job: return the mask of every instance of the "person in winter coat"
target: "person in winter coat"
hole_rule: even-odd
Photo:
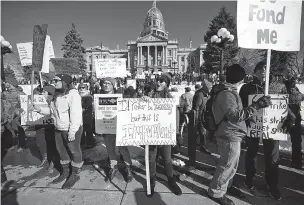
[[[109,158],[109,165],[110,171],[109,169],[108,177],[112,180],[118,172],[118,168],[117,163],[118,163],[115,150],[116,146],[116,135],[114,134],[105,134],[103,135],[104,139],[106,148]],[[131,167],[132,163],[129,151],[127,146],[119,146],[118,149],[119,152],[126,164],[126,167],[125,171],[127,175],[127,182],[132,182],[133,178]],[[116,82],[114,78],[104,78],[101,82],[101,89],[103,94],[115,94],[115,88]]]
[[[301,126],[301,113],[300,115],[301,107],[301,102],[304,101],[304,94],[302,94],[296,86],[296,80],[294,77],[290,77],[285,80],[285,84],[287,89],[287,93],[289,94],[289,108],[294,115],[295,116],[295,120],[294,125],[290,126],[288,130],[290,134],[292,146],[292,158],[291,167],[298,169],[302,169],[302,155],[303,157],[302,148]]]
[[[5,87],[6,89],[3,93],[2,91],[1,99],[8,101],[12,106],[14,108],[17,110],[21,110],[21,106],[19,100],[19,96],[23,93],[20,93],[20,90],[17,90],[18,85],[18,81],[14,78],[7,77],[6,79],[5,77]],[[22,113],[18,112],[18,119],[16,117],[16,122],[18,121],[18,130],[14,133],[11,134],[13,135],[17,134],[18,138],[18,153],[26,148],[26,137],[25,132],[22,126],[21,125],[21,114]]]
[[[173,193],[177,195],[181,195],[183,193],[173,177],[173,169],[171,157],[171,145],[164,145],[162,146],[149,146],[149,159],[150,173],[150,177],[151,195],[147,195],[150,197],[154,195],[154,191],[156,180],[156,163],[157,153],[158,149],[160,149],[160,153],[164,161],[165,167],[165,173],[168,179],[168,184]],[[152,98],[172,98],[172,96],[169,92],[169,87],[171,79],[171,78],[170,74],[165,73],[161,75],[157,84],[156,92],[154,93]]]
[[[81,145],[83,145],[87,148],[91,148],[94,146],[93,129],[92,123],[93,125],[93,98],[90,94],[89,90],[88,89],[88,85],[84,84],[85,83],[80,83],[78,87],[78,91],[80,95],[82,98],[83,120],[83,132],[81,141]]]
[[[196,148],[197,136],[198,134],[200,141],[200,151],[204,152],[206,154],[210,155],[211,153],[207,148],[206,146],[207,142],[206,138],[207,136],[207,131],[204,127],[203,125],[203,121],[202,116],[203,118],[203,112],[205,108],[208,98],[209,88],[208,90],[207,85],[203,84],[203,86],[195,92],[193,99],[192,108],[193,113],[195,116],[194,115],[195,125],[195,129],[194,136],[189,136],[188,141],[189,139],[189,146],[192,147],[188,149],[189,158],[189,163],[188,165],[190,169],[195,169],[196,152]]]
[[[245,76],[244,68],[237,64],[235,64],[228,67],[226,71],[226,82],[228,83],[218,85],[214,88],[215,96],[212,107],[215,123],[218,127],[214,133],[217,139],[217,147],[220,154],[220,157],[217,163],[216,170],[214,174],[208,190],[208,196],[219,204],[226,205],[234,205],[233,201],[226,197],[226,192],[230,193],[234,193],[234,187],[232,187],[233,178],[237,170],[241,149],[241,144],[242,138],[246,136],[247,132],[245,121],[257,113],[257,110],[267,107],[271,104],[270,97],[266,96],[262,97],[257,101],[253,103],[249,106],[243,107],[242,101],[237,91],[237,87],[242,83]]]
[[[192,108],[193,96],[195,96],[191,93],[191,89],[190,87],[186,87],[185,89],[185,93],[180,97],[180,101],[179,106],[181,122],[180,131],[180,136],[183,137],[183,131],[185,126],[188,125],[189,121],[189,119],[188,115]],[[179,123],[178,121],[177,123]]]
[[[42,161],[40,165],[38,165],[38,168],[48,165],[48,169],[51,173],[52,172],[55,164],[60,161],[59,153],[57,152],[55,138],[55,128],[53,124],[37,124],[36,126],[35,124],[36,136],[36,143],[39,149],[40,153],[42,157]],[[50,96],[47,100],[47,101],[50,106],[50,98],[52,98],[55,93],[55,87],[51,86],[46,86],[38,90],[37,88],[33,95],[39,95]]]
[[[80,180],[79,174],[80,170],[83,165],[82,153],[81,151],[80,144],[83,128],[82,110],[81,97],[78,92],[73,86],[73,80],[71,76],[66,74],[59,74],[54,77],[55,89],[55,93],[53,99],[50,104],[50,107],[47,108],[43,107],[34,107],[36,112],[43,114],[49,115],[50,114],[53,120],[55,128],[55,136],[56,146],[60,156],[60,162],[62,166],[62,171],[59,176],[52,182],[56,184],[66,180],[62,186],[63,189],[70,188],[74,186],[76,182]],[[69,169],[71,164],[71,170]]]
[[[279,141],[271,139],[262,139],[263,143],[265,160],[265,177],[266,183],[268,187],[270,196],[276,200],[280,200],[281,196],[278,187],[278,183],[279,169],[278,165],[279,157]],[[244,84],[240,90],[240,96],[242,100],[243,106],[246,107],[249,105],[248,101],[249,95],[258,94],[263,94],[265,89],[265,82],[266,62],[261,60],[256,66],[254,70],[254,74],[253,81],[247,84]],[[254,138],[246,135],[246,140],[247,150],[245,160],[245,172],[246,176],[244,185],[249,189],[253,189],[254,186],[253,181],[256,171],[255,162],[255,158],[258,152],[260,138]],[[275,93],[273,89],[270,88],[275,86],[270,86],[269,92],[273,94],[278,94],[280,93]],[[250,120],[246,121],[247,126],[249,126]],[[271,85],[273,83],[273,79],[270,84]]]

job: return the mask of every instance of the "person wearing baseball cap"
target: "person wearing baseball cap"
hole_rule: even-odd
[[[35,108],[38,113],[49,115],[50,114],[54,122],[55,130],[55,136],[56,146],[61,159],[60,162],[62,166],[62,171],[59,176],[53,180],[54,185],[65,180],[65,182],[62,186],[63,189],[69,188],[73,187],[76,182],[80,179],[79,174],[80,169],[83,165],[82,154],[80,146],[81,137],[83,129],[82,109],[81,98],[78,92],[73,86],[73,80],[71,76],[66,74],[57,74],[53,80],[55,87],[55,93],[53,99],[50,104],[49,108],[41,107]],[[70,163],[72,169],[70,171]],[[69,152],[72,156],[70,158]]]

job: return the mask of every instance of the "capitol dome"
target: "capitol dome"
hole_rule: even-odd
[[[156,7],[156,1],[154,1],[152,7],[147,13],[144,23],[144,28],[140,35],[140,37],[143,37],[151,34],[158,37],[168,39],[168,32],[166,32],[163,17],[161,11],[157,8]]]

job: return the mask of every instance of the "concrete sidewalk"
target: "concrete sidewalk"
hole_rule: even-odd
[[[165,176],[161,174],[156,175],[158,179],[155,190],[156,192],[153,198],[146,197],[146,189],[144,159],[144,149],[137,147],[131,147],[130,150],[133,161],[134,168],[134,180],[130,183],[126,183],[122,174],[119,173],[117,177],[112,182],[105,182],[105,175],[103,170],[97,170],[92,166],[92,162],[97,162],[102,163],[107,156],[106,150],[101,138],[95,148],[83,151],[85,164],[80,175],[80,180],[72,189],[64,190],[60,188],[62,184],[55,185],[50,182],[59,174],[57,170],[50,174],[46,169],[35,167],[40,163],[39,154],[36,147],[34,138],[28,138],[29,149],[19,153],[14,149],[10,151],[4,159],[5,169],[9,180],[16,180],[10,187],[14,190],[3,195],[1,201],[3,205],[113,205],[210,205],[217,204],[207,197],[207,189],[214,171],[215,161],[218,155],[208,156],[197,151],[198,166],[198,170],[193,172],[183,181],[178,182],[183,192],[182,196],[176,196],[168,189]],[[304,171],[295,170],[286,166],[288,163],[286,159],[281,159],[280,174],[280,189],[283,196],[281,201],[276,201],[270,198],[264,188],[263,157],[258,157],[257,176],[255,183],[256,187],[254,191],[249,191],[243,186],[244,166],[244,152],[241,157],[239,170],[237,175],[234,180],[240,184],[240,188],[245,194],[247,198],[241,199],[230,197],[237,205],[245,205],[249,204],[260,205],[273,204],[304,205]],[[186,155],[187,150],[185,146],[182,151],[182,155],[176,155],[176,157],[185,161],[188,159]],[[161,167],[158,167],[158,173],[163,173]],[[214,146],[210,145],[212,151],[215,151]],[[179,174],[176,170],[174,174]]]

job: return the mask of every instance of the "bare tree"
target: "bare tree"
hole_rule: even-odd
[[[304,76],[304,41],[303,39],[300,43],[300,51],[296,52],[295,59],[292,64],[292,67],[291,68],[293,73],[296,74],[301,74],[299,75]]]

